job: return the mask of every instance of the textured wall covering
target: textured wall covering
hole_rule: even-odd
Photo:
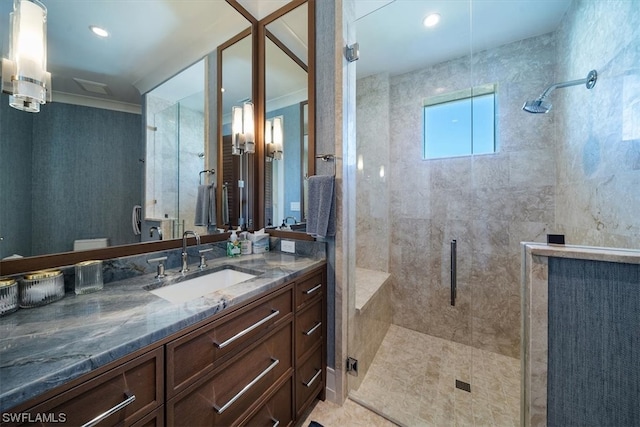
[[[32,234],[31,215],[31,180],[32,126],[34,115],[17,110],[9,106],[8,95],[3,93],[0,97],[0,235],[4,238],[0,243],[0,258],[16,254],[27,255],[31,254],[31,238]]]
[[[134,235],[131,226],[131,214],[133,206],[141,203],[140,185],[144,164],[139,161],[143,156],[141,121],[140,115],[66,104],[53,103],[42,110],[34,120],[32,185],[33,195],[32,209],[33,229],[33,255],[48,252],[62,252],[72,250],[74,239],[85,239],[99,237],[108,237],[112,246],[138,242],[140,237]]]
[[[281,218],[274,213],[274,218],[266,218],[271,220],[272,224],[279,226],[286,217],[293,216],[299,221],[303,218],[301,210],[295,211],[291,210],[291,203],[301,203],[301,183],[302,179],[301,168],[301,158],[302,152],[301,137],[302,133],[301,124],[301,108],[299,102],[298,103],[266,113],[266,119],[270,119],[278,116],[283,116],[283,136],[284,140],[283,149],[284,152],[282,160],[276,162],[278,167],[284,167],[284,208],[283,206],[284,216]]]
[[[576,87],[555,92],[552,101],[555,106],[557,141],[557,198],[556,223],[565,232],[569,243],[630,248],[640,247],[640,150],[640,4],[636,1],[582,1],[575,1],[557,33],[558,47],[558,67],[555,80],[561,81],[582,78],[593,68],[599,72],[598,82],[592,90]]]
[[[549,426],[586,425],[609,426],[640,426],[640,406],[637,401],[640,394],[640,366],[638,360],[640,345],[638,334],[640,327],[640,288],[640,265],[608,262],[556,258],[550,257],[548,267],[549,271],[548,286],[549,319],[548,396],[547,421]]]
[[[18,253],[25,256],[73,250],[73,240],[100,237],[108,237],[112,245],[138,242],[131,229],[131,209],[141,201],[140,186],[143,164],[138,161],[143,157],[140,115],[58,103],[54,102],[43,107],[38,114],[32,115],[2,107],[1,113],[2,120],[8,120],[8,126],[2,126],[2,162],[11,161],[10,165],[2,168],[2,205],[16,208],[10,215],[18,215],[19,225],[2,216],[2,227],[8,229],[2,251],[3,256]],[[6,104],[6,97],[2,96],[2,103]],[[5,195],[10,197],[5,205]],[[15,184],[22,187],[17,191]]]

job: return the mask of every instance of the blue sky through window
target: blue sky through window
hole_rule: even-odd
[[[424,158],[429,159],[491,153],[495,152],[495,118],[494,111],[495,97],[494,93],[466,98],[424,106]]]

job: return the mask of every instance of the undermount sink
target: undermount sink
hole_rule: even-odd
[[[152,289],[145,287],[149,292],[166,300],[173,303],[180,303],[189,301],[219,290],[227,288],[255,277],[255,275],[239,271],[230,268],[226,268],[221,270],[184,280],[176,283],[161,287],[155,287]]]

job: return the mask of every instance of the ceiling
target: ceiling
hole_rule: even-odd
[[[42,0],[47,7],[48,69],[52,74],[53,101],[81,103],[76,100],[80,98],[139,108],[140,96],[198,60],[221,44],[249,26],[249,22],[223,0]],[[473,0],[471,7],[468,1],[434,0],[356,0],[357,31],[361,57],[357,64],[358,75],[362,76],[384,71],[397,74],[499,45],[552,31],[557,27],[572,0]],[[290,0],[239,0],[240,4],[259,20],[286,4]],[[0,0],[0,36],[3,57],[8,53],[9,16],[13,0]],[[420,21],[428,13],[438,11],[443,16],[440,25],[432,29],[423,28]],[[99,25],[111,32],[110,38],[100,39],[89,31],[89,25]],[[294,19],[280,32],[300,32]],[[103,93],[87,92],[80,83],[84,80],[89,88]],[[183,92],[188,97],[189,88]]]
[[[388,71],[393,76],[516,41],[551,32],[557,28],[572,0],[393,0],[355,0],[357,20],[356,25],[357,40],[359,44],[360,58],[357,63],[357,78]],[[441,22],[435,27],[427,28],[422,25],[423,18],[432,13],[440,13]]]

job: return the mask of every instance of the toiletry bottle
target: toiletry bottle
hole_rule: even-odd
[[[240,245],[236,232],[236,230],[232,230],[232,232],[227,243],[227,256],[231,257],[235,257],[240,255],[241,251]]]
[[[242,233],[241,234],[240,244],[241,250],[241,254],[243,255],[247,255],[252,254],[252,243],[247,237],[248,232],[244,232]]]

